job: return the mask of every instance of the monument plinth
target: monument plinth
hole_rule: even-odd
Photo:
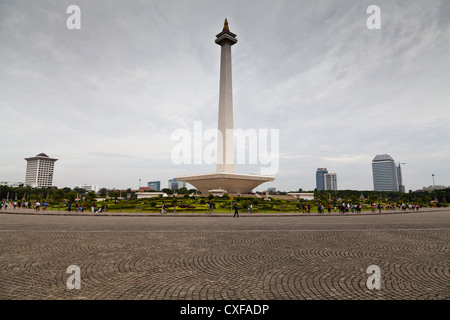
[[[275,180],[275,178],[271,176],[256,175],[235,173],[234,160],[233,110],[232,77],[231,46],[237,43],[236,35],[229,30],[228,22],[226,18],[223,29],[216,37],[215,43],[221,46],[220,80],[219,97],[218,128],[217,151],[217,160],[216,173],[186,176],[176,178],[179,180],[189,183],[198,189],[203,193],[207,194],[209,190],[224,190],[230,193],[249,193],[255,188],[262,183]]]

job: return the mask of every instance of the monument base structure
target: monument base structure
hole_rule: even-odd
[[[203,194],[208,194],[210,190],[216,190],[218,189],[226,191],[228,193],[251,193],[256,187],[265,182],[273,181],[275,178],[271,176],[235,173],[223,172],[216,172],[216,173],[193,175],[177,178],[178,180],[186,182],[192,185],[196,188]]]

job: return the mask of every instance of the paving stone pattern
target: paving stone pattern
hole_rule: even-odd
[[[449,248],[450,209],[440,211],[352,216],[327,215],[317,216],[243,216],[236,218],[229,216],[106,216],[79,216],[0,213],[0,299],[99,299],[228,300],[236,300],[371,299],[416,299],[449,300],[450,294]],[[369,290],[365,284],[369,276],[366,271],[371,264],[381,268],[381,290]],[[68,290],[66,282],[70,274],[65,271],[70,265],[79,265],[81,273],[81,289]]]

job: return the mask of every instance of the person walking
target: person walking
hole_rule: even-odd
[[[234,205],[234,213],[233,218],[237,216],[238,217],[239,217],[238,208],[238,206],[236,202]]]
[[[212,213],[212,209],[211,211],[212,207],[210,202],[208,202],[207,209],[207,213],[210,214]]]

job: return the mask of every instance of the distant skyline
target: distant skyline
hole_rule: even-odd
[[[173,177],[214,171],[215,165],[176,165],[171,160],[171,133],[181,128],[193,131],[195,121],[201,121],[205,129],[217,127],[219,84],[220,48],[214,43],[215,35],[222,30],[224,18],[228,19],[230,30],[237,35],[238,42],[233,48],[234,128],[277,129],[280,135],[279,166],[275,181],[261,185],[259,191],[272,187],[282,191],[313,190],[316,186],[315,171],[323,166],[338,175],[338,189],[373,190],[371,161],[378,154],[388,154],[402,165],[402,174],[406,192],[431,185],[450,185],[450,89],[450,0],[416,1],[378,1],[342,0],[338,1],[288,0],[219,1],[215,0],[119,1],[25,1],[5,0],[0,3],[0,112],[1,125],[0,146],[0,181],[25,182],[26,158],[42,153],[60,160],[55,164],[53,184],[61,188],[83,184],[122,189],[143,187],[149,181],[160,180],[163,189]],[[70,15],[65,11],[73,3],[81,8],[81,30],[69,30],[65,24]],[[369,30],[366,23],[370,15],[366,11],[371,4],[381,8],[381,29]],[[236,165],[236,172],[259,173],[259,165]]]

